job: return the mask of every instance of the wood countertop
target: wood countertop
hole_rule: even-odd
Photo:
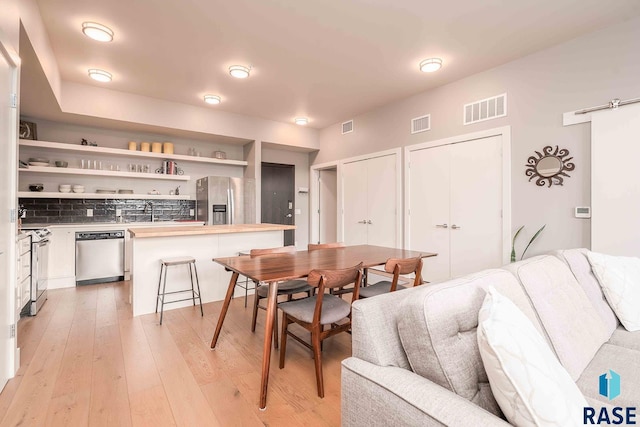
[[[215,234],[240,233],[255,232],[290,230],[297,228],[291,225],[269,224],[236,224],[234,225],[193,226],[167,226],[159,227],[129,228],[129,232],[132,238],[172,237],[177,236],[206,235]]]

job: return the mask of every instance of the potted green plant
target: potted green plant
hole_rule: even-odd
[[[524,225],[517,230],[513,237],[512,241],[511,262],[516,262],[516,258],[515,243],[517,238],[520,233],[524,228]],[[523,252],[520,259],[522,260],[528,249],[531,245],[537,238],[547,225],[545,224],[535,233],[528,243]]]

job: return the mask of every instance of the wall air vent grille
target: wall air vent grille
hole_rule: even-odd
[[[464,105],[463,110],[463,119],[464,125],[466,125],[497,118],[507,116],[507,93],[488,98]]]
[[[354,127],[353,120],[352,120],[342,123],[342,133],[343,135],[354,131]]]
[[[414,134],[430,130],[430,114],[425,115],[411,119],[411,134]]]

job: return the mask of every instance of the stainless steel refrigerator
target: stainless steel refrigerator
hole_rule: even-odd
[[[256,208],[255,179],[208,176],[197,180],[196,187],[197,192],[196,199],[196,220],[205,222],[205,225],[234,224],[251,224],[256,223]]]

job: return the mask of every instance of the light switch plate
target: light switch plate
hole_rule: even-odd
[[[93,217],[93,209],[87,209],[87,217]]]
[[[295,209],[295,214],[297,215],[301,215],[301,209]]]
[[[122,209],[116,209],[115,214],[117,216],[122,216]]]
[[[195,210],[194,209],[190,209],[189,211],[189,215],[192,216],[196,215],[195,214]]]

